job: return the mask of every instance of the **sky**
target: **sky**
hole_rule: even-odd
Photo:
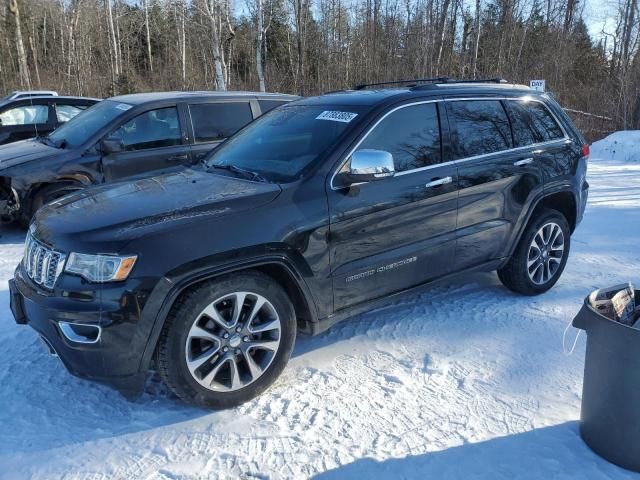
[[[615,33],[615,19],[618,2],[617,0],[585,0],[584,15],[585,20],[589,28],[589,32],[594,40],[601,39],[603,29],[608,33]]]

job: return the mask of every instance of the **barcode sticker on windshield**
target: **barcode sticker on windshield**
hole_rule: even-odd
[[[352,121],[357,115],[356,113],[337,111],[324,111],[316,117],[316,119],[323,120],[335,121],[339,122],[348,123]]]
[[[126,111],[132,108],[132,106],[128,104],[124,103],[119,103],[121,104],[116,105],[116,109],[117,108],[121,110]]]

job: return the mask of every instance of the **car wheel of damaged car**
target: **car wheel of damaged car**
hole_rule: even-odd
[[[58,184],[52,184],[40,189],[33,195],[28,213],[25,215],[22,222],[28,224],[32,217],[42,206],[66,195],[81,189],[82,188],[79,184],[65,183]]]
[[[163,329],[157,351],[157,362],[159,373],[165,382],[177,396],[191,403],[211,408],[226,408],[238,405],[260,394],[273,383],[285,367],[294,345],[296,331],[295,312],[285,291],[268,276],[255,272],[248,272],[204,284],[187,292],[174,305]]]

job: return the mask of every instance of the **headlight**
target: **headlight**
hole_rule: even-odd
[[[104,282],[126,280],[137,260],[137,256],[87,255],[89,254],[71,253],[67,261],[65,268],[66,272],[79,275],[92,282]]]

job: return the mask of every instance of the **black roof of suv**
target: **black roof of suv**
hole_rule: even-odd
[[[437,84],[426,87],[366,90],[333,93],[290,103],[251,123],[210,154],[201,165],[173,173],[94,188],[56,200],[38,211],[30,228],[25,257],[9,285],[16,322],[28,323],[42,335],[74,374],[110,383],[125,392],[139,392],[153,357],[161,377],[181,399],[211,407],[230,407],[263,392],[281,373],[293,349],[297,331],[316,334],[340,320],[451,275],[475,271],[498,271],[499,279],[511,290],[528,295],[543,293],[558,281],[569,256],[571,235],[583,216],[588,192],[586,177],[588,146],[552,97],[524,88],[498,84]]]
[[[228,137],[265,112],[299,98],[291,95],[247,92],[155,92],[117,96],[104,100],[54,131],[39,131],[39,137],[33,140],[14,143],[0,147],[0,220],[19,220],[26,224],[40,205],[73,191],[134,176],[154,174],[196,164],[213,149]],[[60,102],[62,97],[48,97],[47,102]],[[32,102],[33,98],[19,101]]]

